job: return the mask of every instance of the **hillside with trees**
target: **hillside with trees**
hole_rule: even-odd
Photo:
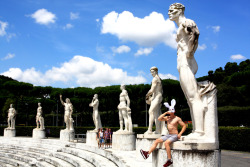
[[[91,88],[80,87],[74,88],[59,88],[35,86],[31,84],[17,81],[13,79],[4,76],[0,76],[0,107],[1,111],[0,118],[0,124],[6,124],[7,112],[11,103],[14,104],[14,107],[17,111],[16,125],[35,125],[35,120],[37,105],[38,101],[42,103],[43,111],[44,113],[45,125],[50,126],[62,126],[64,110],[59,99],[59,95],[62,94],[64,101],[67,96],[71,101],[74,107],[74,112],[73,117],[77,126],[93,126],[92,113],[92,108],[88,107],[94,94],[98,93],[100,102],[99,109],[103,125],[106,126],[119,126],[117,105],[119,104],[120,85]],[[249,120],[250,106],[250,59],[242,62],[238,65],[237,63],[227,63],[224,68],[220,67],[213,71],[209,71],[208,75],[197,79],[197,81],[210,80],[216,84],[218,91],[217,95],[218,99],[218,105],[219,125],[228,126],[228,125],[239,126],[241,125],[250,126]],[[137,124],[140,126],[145,126],[148,118],[146,111],[149,107],[145,102],[145,95],[150,88],[150,84],[141,84],[137,85],[128,85],[126,86],[131,102],[132,116],[133,124]],[[173,98],[177,100],[176,114],[182,117],[184,121],[191,121],[188,105],[180,86],[179,81],[168,79],[162,80],[164,93],[163,102],[170,102]],[[166,108],[162,106],[163,112]]]

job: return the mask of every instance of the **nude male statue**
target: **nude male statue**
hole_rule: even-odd
[[[36,122],[37,126],[36,129],[41,129],[41,130],[45,129],[44,126],[44,118],[42,116],[42,110],[41,103],[38,103],[37,113],[36,118]],[[39,126],[40,124],[40,128]]]
[[[66,129],[64,130],[74,130],[73,123],[74,122],[72,116],[73,111],[73,107],[72,103],[71,103],[69,98],[66,98],[66,102],[63,102],[62,97],[62,95],[60,95],[60,100],[62,104],[63,105],[65,110],[64,117],[64,121],[66,124]]]
[[[123,121],[124,119],[125,127],[124,131],[127,132],[132,132],[132,121],[131,116],[130,101],[127,91],[126,89],[125,91],[125,85],[121,85],[120,88],[122,92],[120,94],[120,102],[117,108],[118,108],[119,112],[119,116],[120,128],[118,131],[119,132],[123,131]]]
[[[89,105],[91,107],[93,107],[93,116],[92,114],[94,125],[95,125],[95,129],[92,131],[96,131],[100,128],[102,128],[102,126],[99,113],[98,109],[99,105],[98,94],[95,94],[92,101]]]
[[[158,75],[158,68],[156,67],[152,67],[150,70],[151,73],[153,77],[151,88],[146,95],[146,100],[149,105],[150,103],[149,114],[149,125],[148,130],[144,133],[146,134],[150,134],[154,133],[152,131],[153,123],[155,122],[156,129],[155,134],[159,134],[161,130],[160,123],[157,119],[161,113],[160,109],[161,107],[162,98],[163,92],[161,80],[159,76]]]
[[[15,123],[16,111],[13,107],[13,104],[10,104],[10,107],[8,111],[8,121],[7,119],[8,124],[8,128],[6,129],[15,129]]]
[[[177,68],[179,72],[180,85],[185,95],[189,105],[190,109],[193,126],[193,132],[187,137],[193,138],[197,138],[201,137],[204,133],[204,106],[202,102],[200,94],[199,94],[197,82],[195,78],[195,75],[198,69],[197,63],[194,57],[194,54],[198,46],[199,31],[197,26],[194,21],[189,19],[185,18],[184,14],[185,6],[179,3],[175,3],[170,5],[168,14],[171,21],[174,21],[178,26],[177,35],[176,40],[178,44],[177,47]]]

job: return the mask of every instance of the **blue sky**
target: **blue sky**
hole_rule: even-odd
[[[211,0],[202,1],[196,0],[182,0],[176,1],[168,0],[65,0],[0,0],[0,74],[8,76],[20,81],[28,82],[38,86],[69,87],[91,87],[124,84],[131,84],[150,83],[152,79],[149,71],[150,67],[155,66],[159,68],[159,73],[162,78],[178,79],[179,75],[175,65],[177,56],[176,49],[175,34],[177,27],[174,22],[170,21],[167,14],[169,6],[173,3],[179,2],[185,5],[185,16],[195,21],[200,31],[199,47],[195,55],[199,67],[196,77],[207,75],[208,70],[214,70],[219,67],[223,67],[228,62],[239,62],[249,58],[250,20],[250,1],[246,0],[223,0],[219,1]]]

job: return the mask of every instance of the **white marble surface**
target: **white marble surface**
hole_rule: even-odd
[[[97,132],[98,131],[94,132],[96,131],[87,131],[86,138],[86,144],[92,146],[98,147],[98,142],[96,138]]]
[[[135,146],[136,141],[135,136],[135,134],[134,133],[130,134],[121,134],[113,133],[112,140],[112,149],[116,150],[125,151],[132,151],[136,149]]]
[[[93,107],[93,112],[92,116],[95,127],[94,131],[98,131],[99,128],[102,128],[102,125],[100,116],[98,108],[99,106],[98,94],[95,94],[93,97],[93,98],[90,104],[88,105],[91,107]]]
[[[198,66],[196,61],[194,55],[198,47],[198,41],[200,33],[198,28],[196,24],[193,20],[186,18],[184,14],[185,8],[184,4],[176,3],[170,5],[168,13],[169,19],[177,24],[178,28],[176,36],[177,48],[177,67],[179,75],[180,84],[189,105],[193,127],[193,132],[184,139],[187,140],[192,140],[196,139],[198,140],[206,138],[211,141],[218,142],[218,129],[217,106],[216,95],[216,86],[212,83],[197,83],[195,75],[198,70]],[[210,123],[210,127],[206,126]]]
[[[179,150],[173,149],[171,151],[173,163],[171,166],[172,167],[220,167],[221,165],[221,154],[220,150],[206,150],[201,151],[193,150]],[[156,149],[152,154],[153,159],[152,163],[152,167],[161,167],[166,163],[167,159],[167,154],[165,149]]]
[[[72,130],[61,130],[60,133],[60,140],[65,141],[74,141],[75,136],[75,132]]]
[[[4,137],[16,137],[16,130],[15,129],[11,129],[5,128],[4,131]]]
[[[32,137],[35,139],[42,139],[46,138],[46,135],[45,130],[37,129],[33,129]]]

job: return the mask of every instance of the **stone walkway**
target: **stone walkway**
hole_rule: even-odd
[[[245,152],[231,151],[226,150],[222,150],[221,153],[221,166],[224,167],[250,167],[250,153]]]

